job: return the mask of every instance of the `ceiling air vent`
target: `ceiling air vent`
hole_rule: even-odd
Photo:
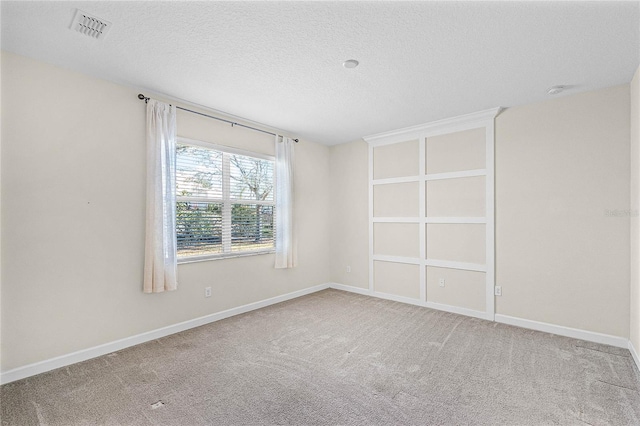
[[[97,39],[101,39],[105,38],[112,24],[110,22],[77,9],[73,20],[70,29],[91,37]]]

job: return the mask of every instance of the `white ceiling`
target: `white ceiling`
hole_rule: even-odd
[[[363,136],[499,106],[506,107],[548,99],[547,89],[555,84],[573,86],[562,95],[630,82],[640,60],[640,2],[528,2],[141,2],[1,2],[2,48],[13,52],[128,85],[163,94],[279,128],[302,138],[330,145],[354,140]],[[106,39],[97,42],[68,29],[76,7],[114,23]],[[343,69],[342,62],[353,57],[361,63],[356,69]]]

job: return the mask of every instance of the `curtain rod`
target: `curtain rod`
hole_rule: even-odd
[[[225,122],[231,124],[232,127],[237,126],[268,134],[275,136],[277,136],[276,134],[271,132],[249,126],[217,117],[206,114],[188,109],[180,106],[176,106],[176,108],[181,110],[199,115],[213,119]],[[150,98],[145,96],[144,94],[138,94],[138,99],[143,100],[147,103]],[[299,139],[292,139],[295,143],[299,143]]]

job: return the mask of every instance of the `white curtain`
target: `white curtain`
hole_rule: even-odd
[[[152,100],[147,102],[147,185],[144,284],[143,289],[145,293],[152,293],[175,290],[177,286],[176,279],[177,262],[175,228],[175,212],[176,206],[175,183],[175,176],[176,110],[174,106]]]
[[[275,268],[292,268],[296,266],[297,260],[297,246],[294,231],[293,211],[294,163],[294,141],[285,137],[276,136],[276,251]]]

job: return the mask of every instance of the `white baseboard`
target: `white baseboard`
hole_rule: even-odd
[[[372,292],[368,289],[335,283],[326,283],[315,286],[197,318],[108,343],[24,366],[0,373],[0,384],[4,384],[87,360],[183,331],[227,318],[330,288],[434,309],[491,320],[486,313],[458,307],[421,301],[416,299],[377,292]],[[640,370],[640,357],[629,340],[625,338],[507,316],[496,313],[494,321],[520,327],[584,340],[629,349],[637,366]]]
[[[443,311],[489,320],[493,320],[492,316],[485,312],[459,307],[443,304],[431,302],[424,302],[416,299],[379,292],[374,291],[372,292],[368,289],[346,285],[335,283],[328,283],[330,288],[336,289],[359,294],[371,296],[383,299],[390,300],[413,305],[420,306]]]
[[[0,374],[0,384],[4,384],[42,373],[107,354],[173,334],[227,318],[316,292],[329,288],[330,285],[326,283],[241,306],[179,323],[93,347],[13,369]]]
[[[424,302],[416,299],[373,291],[363,288],[335,283],[328,283],[328,287],[349,292],[415,305],[497,322],[520,327],[578,339],[623,348],[629,349],[639,369],[640,369],[640,358],[629,340],[625,338],[616,336],[562,326],[514,317],[499,314],[491,315],[485,312],[479,311],[448,305],[431,302]]]
[[[549,333],[583,340],[627,349],[629,345],[629,340],[625,338],[616,336],[567,327],[546,323],[498,314],[495,314],[495,321],[501,323],[515,326]]]
[[[368,288],[364,288],[346,285],[342,284],[335,283],[331,282],[333,283],[328,283],[329,288],[331,288],[345,291],[359,294],[364,295],[370,296],[371,294],[370,290]]]
[[[425,306],[420,300],[402,296],[379,292],[369,290],[368,288],[364,288],[346,285],[335,283],[329,283],[329,288],[355,293],[398,302],[403,303],[420,306]]]
[[[377,298],[394,301],[407,304],[418,306],[424,306],[424,303],[418,299],[386,293],[382,292],[374,291],[370,293],[370,295]]]
[[[628,348],[638,369],[640,370],[640,357],[637,352],[630,339],[628,343]]]
[[[424,302],[423,306],[434,309],[453,313],[468,316],[482,319],[486,320],[493,321],[493,315],[489,313],[481,311],[478,311],[466,308],[443,304],[432,302]]]

